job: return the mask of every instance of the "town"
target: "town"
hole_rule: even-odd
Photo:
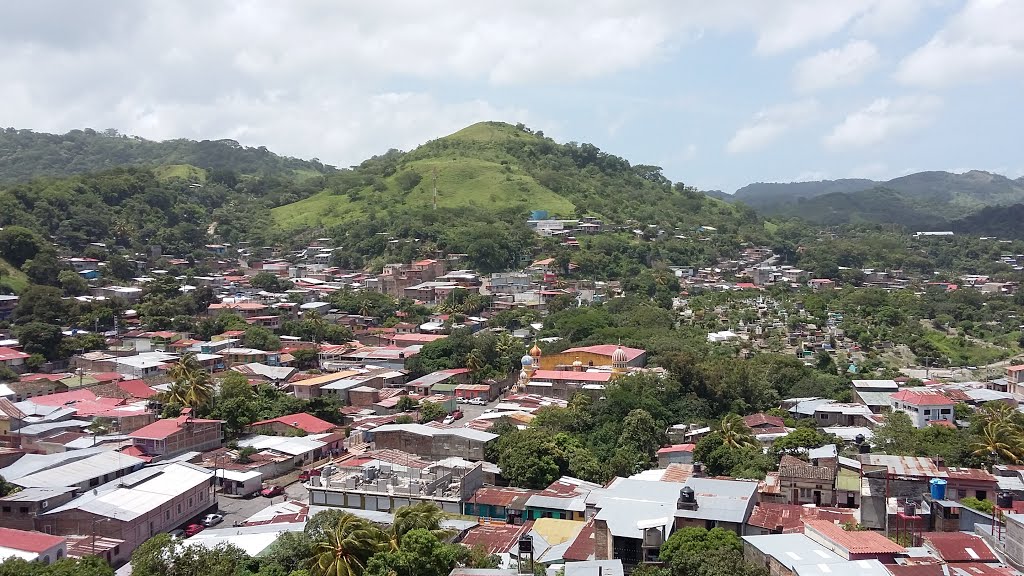
[[[708,537],[728,542],[744,565],[775,575],[864,574],[1017,574],[1024,566],[1024,468],[1018,448],[1024,367],[997,353],[980,367],[916,352],[913,344],[885,331],[867,335],[866,316],[822,303],[823,294],[973,292],[976,298],[1013,297],[1019,285],[975,274],[940,282],[894,270],[857,269],[855,279],[819,278],[786,264],[767,246],[749,246],[709,267],[673,267],[669,322],[696,333],[708,351],[752,359],[772,352],[792,363],[776,369],[826,373],[832,386],[803,386],[797,396],[734,401],[724,408],[678,413],[667,423],[641,407],[643,397],[662,394],[683,368],[664,351],[637,347],[638,337],[601,340],[600,327],[566,326],[567,317],[632,299],[628,282],[572,279],[570,262],[542,254],[519,269],[484,274],[465,266],[465,253],[387,264],[377,273],[335,267],[330,237],[296,251],[222,243],[207,245],[203,262],[162,254],[110,257],[101,244],[62,262],[85,287],[71,298],[34,290],[0,297],[0,319],[42,324],[55,307],[79,307],[96,320],[50,333],[7,330],[0,344],[0,478],[0,557],[42,562],[97,557],[127,575],[135,552],[160,533],[207,550],[228,543],[255,557],[270,554],[283,535],[310,530],[317,516],[343,511],[372,524],[397,527],[406,509],[427,504],[439,511],[446,541],[492,559],[487,573],[618,574],[688,562]],[[607,408],[614,432],[611,462],[597,462],[576,435],[611,402],[629,409]],[[550,220],[535,212],[528,226],[571,247],[579,236],[604,234],[599,219]],[[935,442],[980,427],[975,467],[960,453],[918,454],[914,438]]]

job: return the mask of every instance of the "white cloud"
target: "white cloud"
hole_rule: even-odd
[[[751,121],[739,128],[725,147],[728,152],[734,154],[752,151],[762,148],[782,136],[793,128],[804,125],[813,120],[819,112],[819,104],[814,100],[802,100],[796,102],[763,109],[756,114]]]
[[[1017,0],[970,0],[963,9],[954,15],[929,41],[902,60],[896,72],[896,78],[903,83],[916,86],[939,87],[983,80],[1002,74],[1024,74],[1024,28],[1020,27],[1024,19],[1024,2]]]
[[[936,97],[927,95],[902,97],[894,99],[878,98],[866,107],[850,114],[824,138],[825,145],[831,148],[852,148],[868,146],[902,135],[924,126],[931,122],[942,102]]]
[[[853,40],[842,47],[824,51],[804,59],[797,63],[794,70],[794,85],[799,92],[814,92],[840,86],[857,85],[878,65],[880,58],[877,48],[871,42],[860,40]]]

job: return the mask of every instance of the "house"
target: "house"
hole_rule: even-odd
[[[720,527],[741,534],[756,502],[758,483],[741,481],[691,477],[686,482],[683,489],[679,491],[674,514],[676,529],[693,526],[708,528]]]
[[[532,520],[543,518],[552,518],[572,520],[584,520],[587,499],[594,490],[599,489],[600,485],[564,475],[541,491],[533,495],[527,500],[524,518]]]
[[[899,411],[908,415],[916,428],[923,428],[935,421],[944,421],[955,425],[954,402],[945,395],[930,391],[918,392],[910,388],[891,395],[891,411]]]
[[[965,563],[999,563],[1000,559],[982,538],[976,535],[957,531],[958,532],[926,532],[921,535],[924,546],[935,553],[939,558],[950,564]]]
[[[5,347],[0,347],[0,365],[2,365],[15,370],[19,370],[25,365],[25,361],[30,355],[21,351]]]
[[[440,428],[419,424],[389,424],[372,429],[367,435],[377,449],[391,448],[418,455],[429,459],[438,460],[450,457],[458,457],[473,461],[484,460],[486,447],[491,442],[496,439],[498,435],[466,428]]]
[[[760,502],[754,507],[747,524],[746,534],[769,534],[802,533],[804,528],[804,520],[815,519],[822,519],[842,523],[856,523],[856,517],[854,511],[845,509],[820,507],[805,505]]]
[[[254,433],[278,435],[298,435],[326,433],[334,430],[336,425],[306,413],[298,413],[278,417],[273,419],[255,422],[249,426],[249,431]]]
[[[489,519],[493,519],[514,524],[521,524],[525,515],[526,506],[528,499],[539,491],[513,487],[483,486],[474,492],[471,498],[464,505],[464,514]]]
[[[0,525],[21,530],[34,530],[36,517],[47,510],[64,504],[74,497],[75,489],[68,487],[56,487],[52,488],[27,488],[0,498]]]
[[[19,297],[15,295],[4,294],[0,296],[0,320],[7,320],[12,315],[13,311],[17,306],[19,299]]]
[[[37,561],[45,565],[64,559],[67,555],[67,544],[65,538],[41,532],[21,530],[5,527],[0,527],[0,563],[13,558],[22,559],[31,562]]]
[[[222,313],[231,313],[239,315],[244,319],[250,318],[256,316],[263,316],[268,309],[268,306],[257,302],[241,301],[237,302],[226,302],[210,304],[207,309],[207,316],[215,316]]]
[[[826,547],[821,545],[804,534],[795,533],[760,535],[748,535],[742,537],[744,559],[749,563],[766,568],[771,576],[792,576],[799,573],[801,567],[820,567],[819,573],[829,573],[830,567],[845,565],[847,561]],[[888,572],[884,571],[873,574],[866,572],[862,571],[844,572],[842,574],[864,574],[864,576],[889,576]]]
[[[162,465],[147,467],[88,491],[67,503],[52,509],[39,516],[38,525],[44,532],[61,535],[87,534],[122,540],[122,545],[111,561],[117,564],[127,559],[141,543],[158,533],[171,531],[214,505],[213,472],[187,463],[174,462]]]
[[[72,488],[78,491],[84,491],[129,474],[142,467],[145,460],[113,451],[102,451],[96,454],[31,473],[23,476],[11,478],[7,481],[24,488]]]
[[[807,504],[812,503],[816,506],[826,506],[835,504],[835,493],[834,489],[835,475],[835,468],[827,466],[818,466],[788,455],[784,455],[781,460],[778,475],[780,493],[785,503],[790,504]]]
[[[190,409],[186,408],[179,417],[158,420],[129,434],[134,446],[143,453],[150,456],[166,458],[188,451],[200,451],[220,446],[223,441],[222,420],[198,419],[192,417]]]
[[[847,531],[843,527],[828,520],[810,520],[805,522],[804,534],[818,544],[846,560],[877,560],[887,564],[892,564],[895,557],[906,553],[906,549],[878,532],[868,531]]]
[[[661,546],[672,531],[677,498],[686,485],[681,483],[661,482],[622,478],[616,478],[605,488],[594,489],[586,499],[588,511],[594,509],[594,547],[596,560],[619,560],[627,567],[635,566],[643,562],[656,561]]]
[[[1019,396],[1024,395],[1024,365],[1014,365],[1006,368],[1007,389],[1006,391]]]
[[[657,451],[658,463],[659,468],[666,468],[671,464],[675,463],[682,464],[693,464],[693,453],[696,445],[691,443],[687,444],[677,444],[661,448]]]
[[[401,385],[411,393],[425,395],[438,393],[450,395],[455,395],[456,385],[469,383],[471,376],[468,369],[462,368],[435,371]]]

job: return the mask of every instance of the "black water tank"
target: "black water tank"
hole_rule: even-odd
[[[1000,508],[1007,509],[1012,508],[1014,500],[1014,495],[1010,492],[999,492],[996,497],[996,506]]]
[[[862,434],[857,434],[854,439],[856,444],[859,445],[863,444],[865,441],[865,436]]]
[[[866,443],[864,443],[859,445],[859,453],[861,454],[865,454],[870,453],[871,449],[870,444]]]
[[[685,486],[680,490],[680,494],[679,498],[681,502],[690,503],[695,502],[695,494],[693,489],[689,486]]]
[[[532,547],[533,541],[531,536],[527,535],[520,536],[518,543],[519,554],[528,553],[532,553]]]

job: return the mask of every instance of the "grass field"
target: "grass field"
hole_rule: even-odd
[[[497,209],[519,206],[530,209],[545,209],[554,214],[571,215],[575,208],[571,202],[540,185],[530,176],[512,166],[475,158],[461,157],[449,159],[426,159],[409,162],[403,169],[416,171],[422,178],[419,184],[408,192],[401,191],[392,176],[385,180],[389,188],[383,192],[375,192],[368,189],[361,191],[359,199],[353,201],[348,195],[325,191],[298,202],[273,209],[272,213],[277,225],[285,230],[310,226],[315,227],[336,225],[365,214],[367,206],[372,203],[381,207],[398,205],[430,207],[433,203],[433,170],[437,168],[438,208],[474,206]]]
[[[175,164],[173,165],[165,165],[157,167],[153,170],[154,174],[162,183],[173,179],[182,179],[201,183],[206,181],[206,171],[190,164]]]
[[[968,341],[963,346],[958,339],[950,337],[938,331],[928,329],[925,334],[925,338],[944,356],[949,359],[950,364],[956,366],[979,366],[989,364],[1010,356],[1016,351],[994,345],[986,345]]]
[[[25,274],[3,259],[0,259],[0,287],[5,287],[19,294],[28,284],[28,280]]]

